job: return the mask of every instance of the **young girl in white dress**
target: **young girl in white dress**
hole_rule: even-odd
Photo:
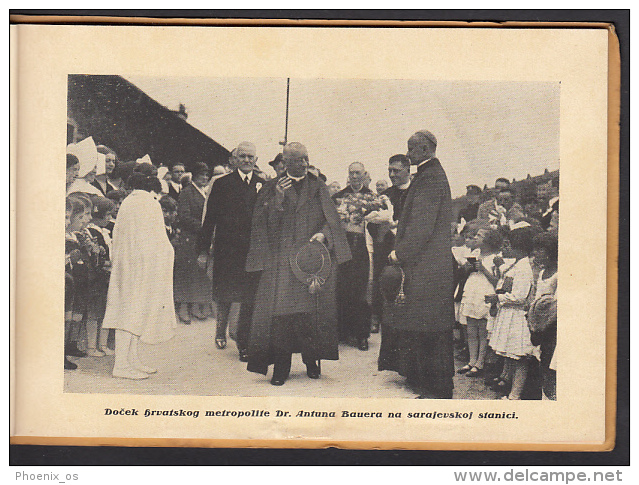
[[[472,251],[471,255],[472,259],[464,265],[471,272],[466,281],[461,302],[460,313],[464,318],[466,322],[469,353],[469,362],[456,372],[464,373],[469,377],[475,377],[482,373],[488,345],[487,334],[487,320],[489,316],[490,305],[485,300],[485,295],[494,293],[496,284],[499,278],[499,273],[494,261],[501,246],[503,238],[497,230],[486,227],[478,229],[471,243]]]
[[[504,257],[512,257],[517,261],[503,273],[505,293],[486,295],[486,303],[498,303],[498,312],[493,323],[489,344],[497,354],[505,357],[504,366],[500,379],[495,385],[497,389],[505,389],[510,387],[510,394],[503,399],[519,400],[525,385],[527,374],[527,360],[533,349],[526,318],[526,313],[531,297],[531,292],[533,285],[533,272],[529,257],[532,251],[532,244],[535,231],[525,222],[526,226],[511,230],[509,235],[510,247],[504,249]]]

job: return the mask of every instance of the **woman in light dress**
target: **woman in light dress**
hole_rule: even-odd
[[[151,192],[157,181],[156,177],[135,173],[127,180],[133,191],[126,198],[120,207],[113,235],[112,269],[103,328],[116,328],[114,377],[133,379],[144,379],[157,370],[142,363],[138,354],[139,342],[154,344],[164,342],[173,337],[176,326],[173,298],[173,273],[174,251],[168,239],[160,205]]]

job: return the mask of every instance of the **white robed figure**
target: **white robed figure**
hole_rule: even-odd
[[[172,338],[177,327],[173,299],[173,273],[174,251],[168,239],[160,205],[149,191],[139,189],[145,185],[143,180],[123,202],[119,210],[113,233],[112,267],[103,328],[116,328],[114,377],[134,379],[143,379],[156,370],[141,363],[138,354],[138,341],[151,344],[161,343]]]

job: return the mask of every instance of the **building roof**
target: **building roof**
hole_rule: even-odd
[[[68,75],[68,114],[77,124],[79,129],[87,136],[92,135],[97,143],[104,144],[115,150],[121,160],[134,160],[148,154],[155,165],[163,164],[170,167],[177,162],[184,163],[188,170],[198,162],[203,162],[210,166],[227,163],[230,153],[227,149],[191,125],[176,113],[158,103],[133,84],[118,75],[74,75]]]

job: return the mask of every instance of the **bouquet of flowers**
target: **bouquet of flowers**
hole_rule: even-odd
[[[371,213],[377,211],[389,209],[390,205],[388,198],[384,196],[379,197],[371,193],[367,194],[357,193],[355,194],[349,194],[343,198],[337,199],[338,205],[337,210],[343,225],[348,229],[355,226],[361,231],[363,228],[365,217]]]

